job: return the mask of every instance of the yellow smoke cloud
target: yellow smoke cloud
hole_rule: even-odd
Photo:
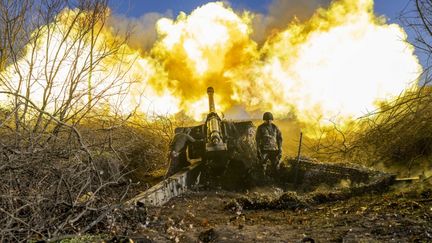
[[[231,71],[244,66],[249,67],[253,60],[257,60],[258,54],[256,45],[249,37],[251,32],[250,23],[250,16],[246,14],[239,16],[220,2],[207,4],[195,10],[188,16],[181,14],[174,20],[163,18],[156,24],[160,37],[152,52],[158,61],[164,65],[168,79],[157,79],[152,85],[159,90],[171,89],[174,95],[180,99],[181,108],[194,117],[198,119],[207,108],[206,88],[211,85],[217,90],[218,108],[222,110],[227,109],[235,101],[231,98],[236,81],[228,75]]]
[[[309,120],[323,115],[327,119],[337,116],[344,117],[357,117],[373,109],[376,101],[397,95],[403,90],[413,84],[422,70],[417,58],[413,53],[415,48],[405,42],[407,35],[400,26],[394,24],[388,25],[381,19],[374,16],[373,11],[373,1],[369,0],[353,1],[346,0],[334,2],[329,9],[319,9],[311,19],[304,23],[293,23],[288,28],[269,39],[262,50],[262,54],[266,56],[262,64],[257,66],[257,84],[267,90],[264,84],[272,83],[278,88],[272,91],[278,98],[275,103],[279,106],[284,105],[290,105],[296,109],[301,120]],[[280,115],[287,110],[277,108],[272,104],[267,104],[264,109],[275,109]]]
[[[375,16],[373,12],[373,0],[354,1],[345,0],[332,3],[328,9],[319,8],[309,20],[302,23],[294,22],[288,25],[286,29],[268,37],[263,47],[259,48],[251,38],[251,19],[253,15],[249,13],[237,14],[231,9],[220,2],[208,4],[196,9],[188,16],[181,14],[176,20],[162,19],[158,22],[159,40],[152,52],[164,66],[168,79],[160,79],[153,85],[158,90],[172,90],[174,95],[180,99],[180,109],[197,118],[207,110],[204,90],[208,86],[214,86],[219,97],[219,111],[241,104],[248,112],[270,110],[281,117],[294,110],[302,121],[310,121],[320,117],[326,119],[355,117],[373,109],[377,100],[391,98],[413,84],[422,70],[417,58],[413,53],[414,48],[405,42],[407,36],[403,29],[395,24],[386,24],[384,19]]]
[[[412,85],[422,70],[412,46],[406,43],[406,33],[399,25],[386,23],[384,19],[375,16],[373,12],[373,0],[343,0],[333,2],[327,9],[319,8],[310,19],[303,22],[292,22],[284,29],[263,38],[265,42],[260,46],[252,39],[254,14],[249,12],[238,13],[221,2],[209,3],[198,8],[188,15],[181,13],[176,19],[162,18],[155,24],[158,35],[156,42],[149,51],[135,49],[126,43],[122,45],[123,61],[118,70],[125,73],[124,81],[133,83],[125,99],[120,102],[110,102],[122,106],[125,111],[140,101],[140,111],[145,113],[174,114],[182,111],[199,121],[208,110],[206,92],[208,85],[216,89],[216,109],[221,113],[233,107],[243,107],[247,112],[254,114],[269,110],[279,117],[295,111],[301,121],[315,121],[316,117],[346,119],[362,115],[366,111],[374,109],[377,101],[391,98]],[[92,78],[109,80],[113,66],[118,65],[119,58],[110,58],[99,64],[99,73]],[[100,45],[95,49],[96,53],[107,47],[105,43],[118,38],[107,25],[103,31]],[[40,48],[39,55],[44,56],[44,48]]]

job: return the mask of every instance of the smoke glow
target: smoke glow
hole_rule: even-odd
[[[278,118],[294,112],[301,121],[314,121],[319,117],[326,119],[337,117],[344,119],[360,116],[366,112],[374,109],[377,101],[391,98],[413,85],[422,69],[412,47],[404,41],[407,37],[405,31],[397,24],[387,24],[385,20],[373,14],[373,0],[335,0],[327,9],[319,8],[310,19],[303,22],[294,21],[286,24],[286,28],[273,31],[267,36],[263,36],[264,44],[258,44],[251,37],[254,32],[252,23],[255,15],[249,12],[237,12],[222,2],[209,3],[198,8],[188,15],[182,12],[176,19],[162,18],[157,21],[156,28],[158,34],[155,42],[149,50],[140,49],[139,45],[130,46],[123,44],[125,59],[132,67],[122,64],[117,71],[126,72],[124,79],[131,82],[132,86],[121,102],[110,100],[111,105],[121,105],[125,113],[136,104],[140,104],[139,111],[143,113],[172,114],[184,112],[199,121],[208,110],[206,88],[212,85],[215,89],[216,108],[220,113],[239,106],[250,114],[258,114],[264,111],[272,111]],[[103,83],[108,83],[113,71],[109,68],[117,65],[118,59],[113,58],[100,63],[93,80],[100,80],[99,90],[104,87]],[[38,64],[53,59],[45,55],[46,45],[55,45],[55,38],[43,38],[47,41],[37,48]],[[117,39],[110,25],[104,27],[103,40],[108,43]],[[30,53],[19,63],[25,69]],[[95,49],[96,53],[108,46],[100,44]],[[120,85],[110,93],[120,92],[125,88]],[[62,15],[72,14],[74,10],[65,10]],[[65,75],[60,75],[56,82],[61,83]],[[39,83],[47,77],[34,77]],[[8,77],[14,78],[13,71],[8,71]],[[71,64],[63,66],[68,73]],[[53,92],[63,92],[55,87]],[[88,56],[88,51],[79,56]],[[143,36],[143,41],[149,39]]]

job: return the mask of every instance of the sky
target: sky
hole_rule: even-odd
[[[175,16],[181,11],[189,13],[197,7],[212,1],[206,0],[118,0],[110,2],[110,4],[115,13],[122,14],[133,17],[138,17],[146,13],[151,12],[165,13],[170,12]],[[399,14],[407,4],[409,0],[375,0],[375,12],[380,15],[384,15],[391,21],[397,22],[397,18]],[[262,13],[266,13],[272,0],[231,0],[230,3],[236,9],[246,9]]]

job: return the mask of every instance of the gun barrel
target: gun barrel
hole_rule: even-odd
[[[214,94],[214,90],[213,87],[208,87],[207,90],[207,92],[209,100],[209,111],[210,113],[215,112]]]
[[[217,114],[215,109],[214,96],[214,90],[212,87],[208,87],[207,92],[209,100],[209,113],[206,120],[207,137],[206,142],[206,151],[218,151],[227,150],[227,145],[224,140],[223,135],[222,121]]]

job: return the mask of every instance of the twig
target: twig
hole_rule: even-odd
[[[73,130],[77,137],[78,141],[80,144],[82,149],[86,152],[90,159],[90,160],[94,160],[90,152],[84,143],[81,135],[79,131],[75,127],[61,121],[49,113],[41,109],[34,103],[31,100],[24,96],[19,94],[7,91],[0,91],[0,94],[6,94],[15,96],[23,99],[27,102],[36,110],[42,114],[46,115],[52,119],[56,122]]]

